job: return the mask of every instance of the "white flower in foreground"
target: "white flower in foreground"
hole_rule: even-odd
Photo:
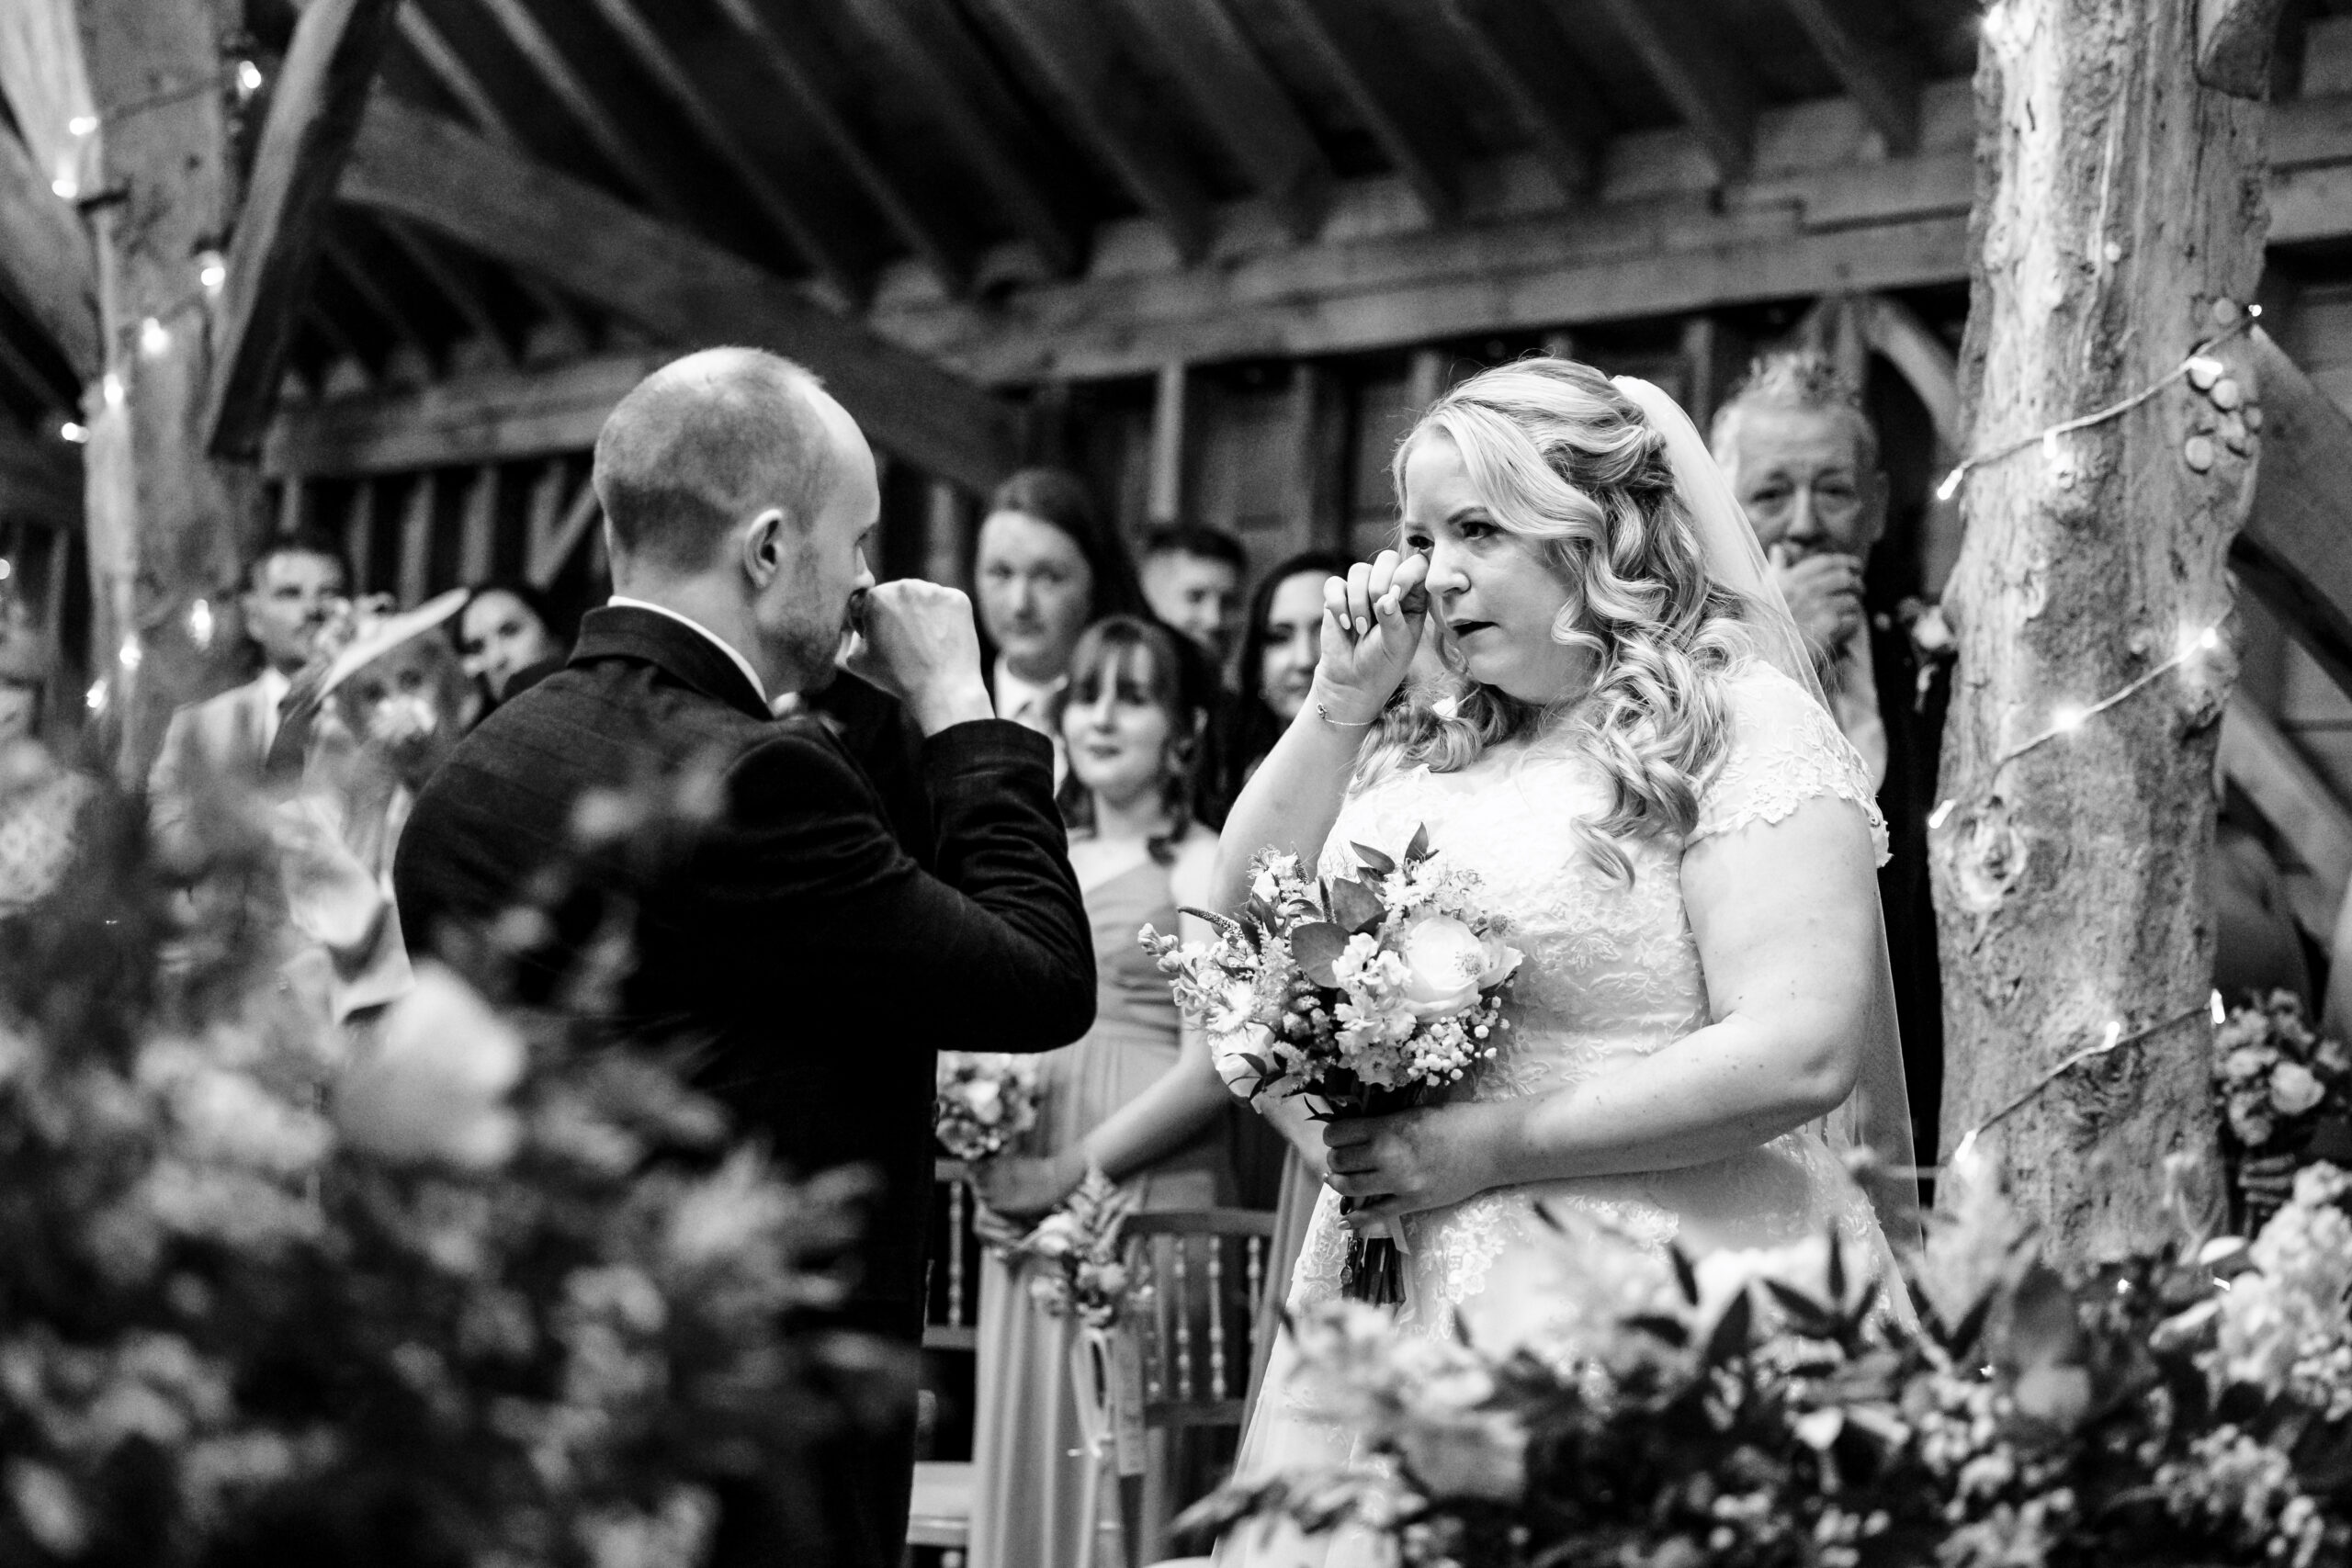
[[[523,1041],[471,988],[443,965],[419,964],[413,988],[388,1010],[373,1041],[357,1051],[335,1088],[335,1122],[351,1145],[387,1159],[442,1163],[475,1169],[492,1168],[510,1158],[520,1140],[521,1123],[505,1101],[523,1077],[526,1054]]]
[[[1415,1018],[1425,1021],[1450,1016],[1475,1003],[1480,991],[1480,976],[1489,969],[1490,957],[1481,938],[1464,921],[1443,914],[1423,914],[1408,921],[1397,936],[1396,949],[1406,971],[1400,995]]]

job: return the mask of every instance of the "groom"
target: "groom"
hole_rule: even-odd
[[[461,744],[418,799],[400,846],[394,882],[409,940],[458,953],[486,931],[537,870],[558,859],[582,795],[713,767],[724,806],[668,868],[618,890],[635,902],[636,967],[620,998],[620,1027],[644,1042],[693,1046],[701,1081],[799,1170],[865,1162],[883,1177],[845,1323],[911,1345],[921,1339],[935,1051],[943,1047],[1032,1053],[1073,1041],[1091,1026],[1096,989],[1090,932],[1052,797],[1052,750],[1044,738],[992,715],[969,604],[960,592],[915,580],[876,585],[865,556],[879,511],[875,461],[856,424],[805,370],[760,350],[715,349],[673,361],[625,396],[601,431],[593,463],[616,592],[586,619],[568,666],[498,710]],[[929,872],[900,847],[876,788],[830,728],[783,697],[822,691],[846,646],[848,668],[897,698],[922,733],[921,784],[931,802]],[[882,1452],[830,1443],[816,1480],[832,1563],[898,1568],[912,1460],[910,1416]],[[759,1561],[761,1529],[731,1515],[722,1524],[718,1560]]]

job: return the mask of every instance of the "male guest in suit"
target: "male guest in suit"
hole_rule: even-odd
[[[246,786],[259,779],[281,718],[280,707],[294,677],[307,663],[335,601],[346,594],[349,575],[338,542],[322,531],[305,529],[274,538],[253,562],[240,603],[243,628],[262,653],[263,667],[254,680],[174,713],[150,774],[149,790],[153,827],[161,841],[171,846],[186,823],[193,796],[215,782]]]
[[[1948,666],[1924,659],[1894,615],[1866,613],[1862,583],[1871,551],[1885,531],[1889,495],[1876,434],[1857,394],[1823,355],[1798,351],[1763,357],[1714,418],[1711,443],[1771,561],[1773,574],[1809,647],[1839,727],[1872,772],[1890,837],[1891,859],[1879,874],[1916,1137],[1923,1159],[1935,1151],[1942,1064],[1939,974],[1927,858],[1927,819],[1933,807]]]
[[[1090,932],[1052,797],[1052,749],[1042,736],[993,716],[969,603],[958,591],[914,580],[875,585],[865,554],[879,512],[875,462],[854,422],[805,371],[761,351],[720,348],[678,360],[640,382],[606,421],[594,459],[616,592],[586,618],[569,665],[485,719],[421,794],[397,853],[396,897],[410,942],[447,946],[493,919],[534,871],[556,858],[582,793],[714,766],[724,807],[670,863],[621,890],[636,907],[636,965],[616,1021],[631,1038],[695,1047],[702,1082],[804,1171],[856,1162],[877,1167],[886,1187],[871,1213],[848,1324],[913,1345],[920,1339],[935,1054],[940,1047],[1035,1052],[1074,1041],[1090,1026],[1096,995]],[[831,728],[805,712],[772,716],[781,696],[819,692],[834,679],[837,660],[899,702],[918,730],[933,853],[927,872],[896,840],[881,795]],[[912,1462],[910,1414],[882,1453],[835,1444],[820,1480],[832,1563],[898,1568]],[[760,1530],[729,1514],[721,1525],[720,1560],[761,1561]]]

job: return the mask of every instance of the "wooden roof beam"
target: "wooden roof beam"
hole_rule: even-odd
[[[322,257],[369,310],[384,322],[397,348],[404,346],[416,355],[429,371],[438,367],[440,358],[407,308],[376,274],[371,263],[331,233],[322,239]]]
[[[2352,694],[2352,500],[2343,493],[2343,476],[2352,470],[2352,422],[2258,326],[2247,333],[2242,355],[2234,344],[2218,354],[2227,361],[2250,360],[2261,418],[2255,501],[2231,551],[2231,565],[2342,689]],[[2245,415],[2222,415],[2222,439],[2231,437],[2230,419],[2237,419],[2236,440],[2245,443]]]
[[[692,219],[684,201],[641,152],[638,143],[572,66],[523,0],[476,0],[526,60],[539,82],[559,100],[612,168],[650,206],[677,222],[688,222]]]
[[[936,18],[937,25],[918,28],[895,0],[841,0],[849,19],[887,59],[913,97],[945,128],[951,153],[971,168],[1018,232],[1035,247],[1049,273],[1067,276],[1079,270],[1088,248],[1085,230],[1038,179],[1037,171],[1047,166],[1049,155],[1005,87],[950,18]]]
[[[1533,137],[1535,148],[1564,196],[1589,194],[1600,183],[1602,146],[1612,130],[1587,71],[1559,33],[1542,15],[1513,0],[1441,0],[1438,8],[1484,76]]]
[[[763,66],[784,86],[899,236],[954,296],[970,292],[977,248],[882,159],[843,97],[850,82],[849,70],[810,24],[799,6],[763,10],[745,0],[716,0],[718,7],[741,33]],[[631,0],[601,0],[606,6],[628,5]]]
[[[1919,82],[1917,69],[1874,17],[1875,9],[1864,0],[1783,0],[1785,4],[1871,124],[1881,132],[1890,154],[1905,157],[1917,150],[1919,135]]]
[[[0,130],[0,284],[27,317],[51,340],[79,379],[86,381],[97,376],[102,361],[96,289],[96,260],[88,234],[72,204],[56,195],[25,145]]]
[[[936,474],[977,489],[987,489],[1015,466],[1020,441],[1017,410],[968,382],[810,300],[801,290],[729,250],[638,211],[600,188],[510,152],[448,121],[386,96],[369,109],[343,191],[345,200],[410,219],[629,319],[674,344],[744,341],[790,355],[819,374],[875,441]]]
[[[1046,76],[1089,143],[1146,211],[1152,215],[1187,264],[1205,255],[1215,233],[1213,197],[1179,155],[1180,131],[1159,108],[1148,81],[1123,51],[1091,0],[978,0]]]
[[[421,4],[403,4],[399,9],[398,24],[402,39],[417,56],[430,76],[457,101],[480,131],[503,146],[522,150],[521,141],[507,117],[469,66],[425,15]],[[583,343],[589,337],[587,327],[565,300],[527,275],[516,280],[538,312]]]
[[[512,364],[516,358],[515,344],[508,339],[479,293],[460,276],[446,259],[408,223],[389,220],[380,223],[394,246],[465,321],[470,333],[492,348],[501,359]]]
[[[646,18],[636,0],[595,0],[598,10],[620,35],[637,62],[651,76],[752,200],[769,224],[845,298],[862,301],[870,294],[870,278],[851,251],[838,243],[839,225],[823,222],[787,194],[715,109],[691,74]]]
[[[1432,222],[1447,221],[1458,215],[1461,204],[1460,176],[1470,152],[1457,128],[1439,114],[1414,62],[1402,58],[1383,22],[1362,0],[1277,0],[1277,7],[1315,50],[1386,156],[1403,176]]]
[[[1698,37],[1681,6],[1656,4],[1654,0],[1599,0],[1599,6],[1616,24],[1679,117],[1699,138],[1714,163],[1719,178],[1727,182],[1744,177],[1750,166],[1759,99],[1755,85],[1737,66],[1724,60],[1713,40]],[[1566,22],[1564,0],[1548,0],[1555,17]]]
[[[1219,0],[1119,0],[1132,27],[1152,43],[1235,163],[1240,166],[1293,238],[1306,243],[1317,236],[1332,201],[1338,176],[1309,126]]]
[[[257,446],[292,346],[300,304],[308,296],[334,196],[390,32],[400,0],[313,0],[300,16],[264,124],[227,261],[227,276],[215,330],[211,376],[202,423],[208,448],[217,456],[245,456]]]

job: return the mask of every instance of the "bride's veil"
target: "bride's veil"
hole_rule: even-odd
[[[1681,500],[1695,524],[1709,574],[1748,606],[1745,621],[1758,654],[1802,685],[1826,710],[1828,703],[1803,638],[1768,568],[1766,557],[1724,474],[1684,409],[1654,384],[1637,378],[1617,377],[1612,384],[1637,406],[1664,440]],[[1854,1162],[1891,1240],[1902,1250],[1916,1247],[1921,1236],[1914,1136],[1882,916],[1878,962],[1878,1002],[1856,1088],[1827,1122],[1831,1143],[1843,1151],[1867,1151],[1867,1156]]]

